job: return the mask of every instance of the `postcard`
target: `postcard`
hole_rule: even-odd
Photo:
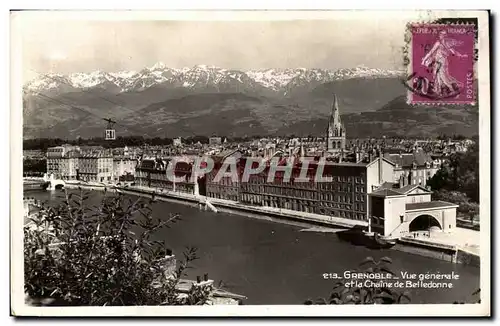
[[[11,295],[12,316],[280,316],[284,317],[307,316],[491,316],[490,142],[490,58],[489,11],[261,11],[11,11]]]

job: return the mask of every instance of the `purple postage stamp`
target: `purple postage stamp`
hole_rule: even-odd
[[[475,52],[475,36],[476,30],[475,25],[455,24],[430,24],[421,23],[408,25],[410,35],[408,74],[405,86],[408,88],[408,104],[436,105],[443,104],[474,104],[476,100],[476,89],[474,72]]]

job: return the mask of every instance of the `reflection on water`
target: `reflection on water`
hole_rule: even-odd
[[[154,235],[156,239],[166,241],[178,256],[186,246],[197,246],[200,259],[195,262],[195,269],[190,272],[190,279],[208,272],[210,279],[224,282],[226,289],[248,296],[244,304],[301,304],[307,299],[328,296],[334,281],[323,279],[323,273],[336,273],[341,274],[345,271],[355,269],[368,255],[378,259],[386,255],[393,260],[393,270],[398,273],[406,271],[410,273],[445,272],[454,271],[460,275],[459,280],[453,282],[453,289],[411,289],[412,303],[448,303],[471,300],[471,295],[479,286],[479,268],[453,264],[438,260],[393,250],[371,250],[364,247],[356,247],[340,241],[335,234],[327,232],[300,232],[304,227],[282,224],[225,213],[214,213],[183,205],[165,202],[155,202],[153,206],[154,215],[165,218],[171,213],[180,213],[183,220],[169,229],[165,229]],[[61,191],[53,192],[30,192],[28,196],[54,203],[60,200]],[[97,205],[103,192],[92,192],[88,200],[91,205]]]

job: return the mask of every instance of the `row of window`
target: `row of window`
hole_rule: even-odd
[[[312,200],[321,202],[323,205],[333,207],[335,207],[331,205],[337,205],[340,203],[353,204],[353,196],[350,194],[345,195],[343,194],[337,194],[317,192],[291,191],[280,193],[275,193],[260,191],[243,191],[242,194],[255,195],[253,194],[263,195],[267,197],[278,197],[288,199],[298,198],[306,200]],[[365,195],[354,195],[355,210],[363,210],[365,199]]]
[[[237,182],[233,182],[233,178],[231,177],[223,177],[217,182],[212,182],[214,181],[209,182],[209,184],[213,184],[228,185],[233,185]]]
[[[320,202],[320,205],[323,207],[335,208],[339,209],[343,209],[351,211],[353,210],[356,211],[365,211],[365,205],[362,203],[354,203],[354,205],[350,204],[352,203],[347,204],[343,204],[328,202]]]
[[[320,200],[324,200],[344,202],[352,202],[353,195],[352,192],[344,192],[343,194],[327,192],[317,191],[317,189],[311,190],[312,191],[293,188],[289,188],[270,186],[264,186],[244,186],[241,191],[244,192],[279,195],[285,196],[306,198]],[[359,202],[365,202],[365,197],[364,193],[357,194],[357,192],[354,196],[354,201]]]
[[[274,199],[270,199],[261,195],[243,194],[241,197],[241,201],[244,203],[248,203],[254,205],[267,206],[275,208],[289,209],[292,210],[310,213],[314,213],[324,215],[329,215],[335,217],[339,217],[360,220],[365,220],[365,213],[351,211],[345,209],[331,210],[319,207],[316,207],[314,202],[310,202],[301,200],[290,200],[286,201]]]
[[[207,195],[209,197],[219,199],[224,199],[229,200],[238,201],[238,195],[236,194],[231,194],[216,192],[208,192]]]
[[[172,179],[173,175],[169,175],[165,173],[150,173],[148,172],[136,171],[136,176],[146,178],[148,178],[152,180],[168,180]],[[192,177],[191,176],[187,174],[188,175],[176,175],[177,178],[183,178],[188,180]]]
[[[332,182],[300,182],[299,180],[295,180],[294,184],[298,185],[302,184],[305,186],[318,184],[331,185],[337,183],[345,183],[352,184],[353,182],[356,184],[365,184],[364,177],[360,176],[323,176],[324,178],[331,177]],[[256,184],[263,183],[268,183],[268,175],[258,175],[254,176],[251,176],[248,181],[250,183]],[[283,182],[283,176],[279,175],[274,177],[273,182],[280,184],[287,183],[291,182]],[[308,180],[315,181],[315,175],[310,175],[305,177]],[[294,178],[290,177],[288,181],[292,181],[292,179],[298,179],[299,176],[295,176]]]

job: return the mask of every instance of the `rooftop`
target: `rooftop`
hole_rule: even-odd
[[[404,167],[411,167],[415,162],[417,166],[424,166],[428,162],[432,162],[432,159],[429,154],[426,153],[422,150],[418,150],[411,153],[391,154],[387,153],[384,155],[386,159],[390,160],[399,166]]]
[[[406,210],[412,210],[423,209],[434,208],[455,207],[459,205],[457,205],[452,203],[441,201],[432,201],[428,202],[414,203],[406,204]]]
[[[379,189],[371,193],[370,195],[381,196],[404,196],[401,193],[392,189],[384,188],[380,189]]]

